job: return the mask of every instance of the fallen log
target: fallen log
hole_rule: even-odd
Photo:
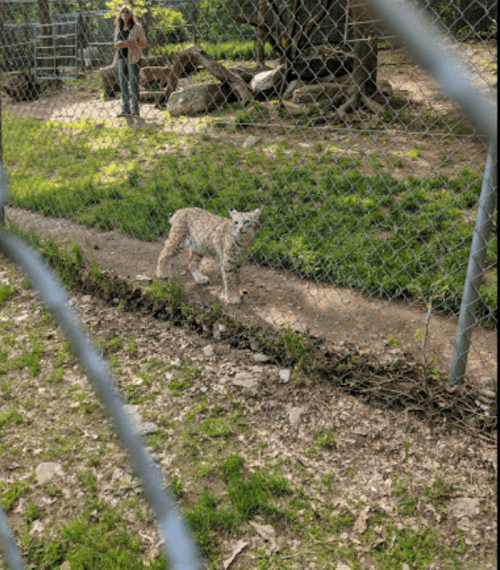
[[[188,65],[193,64],[203,67],[223,83],[229,83],[233,89],[238,95],[243,105],[245,105],[252,99],[253,95],[250,89],[244,80],[237,74],[225,68],[208,55],[204,51],[199,45],[195,45],[180,51],[173,55],[172,60],[172,68],[167,85],[158,99],[157,106],[163,107],[173,91],[177,88],[178,80]]]

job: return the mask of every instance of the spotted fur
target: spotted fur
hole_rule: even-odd
[[[231,220],[195,207],[177,210],[170,219],[171,229],[158,260],[157,273],[158,278],[165,278],[169,276],[168,271],[172,272],[172,260],[187,246],[189,253],[189,268],[196,282],[202,284],[209,283],[209,278],[198,270],[203,257],[207,256],[216,258],[220,262],[224,286],[225,300],[232,304],[239,304],[243,297],[238,289],[239,281],[239,270],[247,258],[259,225],[258,219],[261,209],[247,212],[230,211]]]

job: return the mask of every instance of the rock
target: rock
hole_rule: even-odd
[[[127,403],[124,407],[125,411],[129,416],[136,430],[140,435],[144,435],[157,432],[159,428],[152,422],[143,422],[139,412],[139,405],[128,405]]]
[[[227,327],[223,324],[220,323],[216,323],[213,328],[213,336],[215,340],[219,340],[222,338],[222,334],[226,332],[227,332]]]
[[[60,570],[71,570],[70,562],[66,561],[60,566]]]
[[[135,276],[134,280],[138,282],[147,283],[153,282],[152,281],[152,277],[147,276],[145,275],[139,274]]]
[[[104,96],[108,98],[114,97],[116,94],[120,93],[120,90],[118,74],[118,66],[109,65],[100,69],[100,74],[103,85],[104,91]]]
[[[213,346],[209,344],[210,345],[206,345],[203,349],[203,353],[206,355],[204,356],[210,357],[214,355],[214,350]]]
[[[232,91],[230,87],[224,84],[216,83],[197,86],[173,92],[168,99],[167,109],[172,116],[189,115],[194,115],[200,113],[204,113],[208,111],[221,108],[225,106]]]
[[[243,143],[243,148],[247,148],[253,146],[261,140],[261,137],[252,135],[253,136],[249,136]]]
[[[276,91],[283,80],[284,66],[280,66],[275,69],[268,71],[261,72],[254,76],[250,83],[251,90],[256,94],[264,94],[268,96]]]
[[[238,372],[232,380],[232,384],[248,389],[254,389],[257,385],[257,381],[254,376],[249,373],[245,372]]]
[[[288,369],[283,369],[279,371],[279,376],[281,381],[285,383],[289,382],[291,375],[291,371]]]
[[[42,485],[56,477],[65,475],[64,474],[62,467],[59,463],[53,462],[45,462],[39,464],[35,470],[36,479],[38,484]]]
[[[482,500],[478,498],[474,498],[460,497],[461,498],[452,499],[450,502],[450,513],[457,518],[460,518],[465,516],[472,517],[476,515],[481,501]]]
[[[257,353],[253,355],[253,358],[255,362],[263,363],[269,361],[269,357],[266,355],[262,353]]]
[[[292,81],[288,84],[288,85],[283,95],[283,99],[286,100],[291,100],[293,99],[295,90],[305,88],[307,84],[302,81],[303,80],[297,79]]]
[[[294,407],[290,412],[289,416],[289,420],[292,426],[297,427],[300,421],[300,419],[304,411],[305,410],[301,407]]]

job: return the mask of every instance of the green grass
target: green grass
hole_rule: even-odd
[[[141,239],[152,240],[169,232],[168,215],[180,207],[198,206],[226,216],[230,207],[243,210],[263,205],[262,226],[253,249],[253,258],[261,264],[294,271],[302,276],[356,289],[372,295],[412,298],[414,287],[430,298],[436,282],[442,283],[443,293],[435,304],[442,310],[456,313],[460,305],[474,225],[475,211],[481,186],[481,175],[465,167],[458,176],[396,179],[389,173],[366,176],[359,161],[336,157],[329,152],[316,156],[304,156],[273,143],[273,152],[260,153],[228,143],[179,138],[164,130],[152,129],[142,135],[132,129],[120,129],[109,125],[104,129],[89,120],[67,125],[24,119],[5,113],[4,128],[6,135],[4,161],[9,177],[11,202],[17,206],[67,218],[105,231],[116,228]],[[492,324],[497,306],[495,278],[483,283],[477,313],[481,322]],[[494,234],[487,249],[487,264],[496,276],[497,242]],[[169,145],[175,148],[169,153],[157,151]]]

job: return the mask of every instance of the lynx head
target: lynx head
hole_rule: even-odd
[[[233,232],[236,237],[240,237],[246,234],[250,237],[253,236],[259,227],[259,223],[258,218],[262,208],[257,209],[249,212],[239,212],[235,210],[230,210],[230,215],[233,222]]]

